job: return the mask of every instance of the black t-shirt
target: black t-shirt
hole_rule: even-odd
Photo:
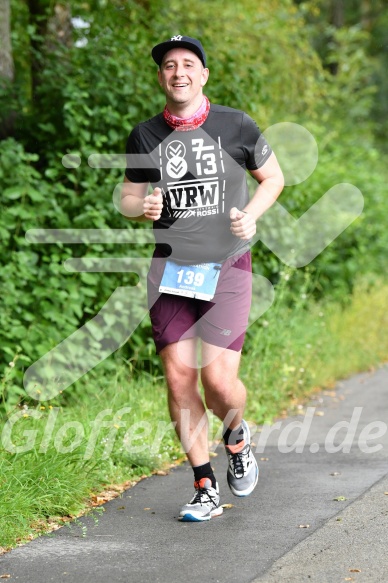
[[[198,129],[190,131],[176,131],[169,127],[161,114],[135,126],[127,141],[127,163],[126,176],[131,182],[140,183],[150,182],[154,188],[161,187],[164,199],[164,204],[161,218],[153,224],[156,244],[165,256],[171,254],[171,259],[184,263],[220,262],[247,249],[249,244],[230,233],[229,211],[232,207],[243,208],[249,201],[245,170],[259,169],[269,157],[272,151],[254,121],[242,111],[222,106],[211,104],[208,118]],[[142,156],[138,157],[132,154],[149,154],[146,158]]]

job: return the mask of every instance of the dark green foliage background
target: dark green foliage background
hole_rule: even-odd
[[[62,264],[69,257],[125,257],[129,251],[124,245],[100,245],[30,244],[24,236],[30,228],[123,229],[149,228],[126,221],[115,209],[112,202],[113,189],[122,180],[123,170],[92,169],[87,163],[90,153],[124,153],[127,135],[135,124],[158,113],[164,104],[149,51],[154,44],[177,33],[200,37],[207,49],[211,76],[206,91],[211,101],[248,111],[263,130],[276,122],[291,121],[303,125],[314,135],[319,147],[319,165],[311,177],[301,185],[285,188],[280,201],[296,218],[302,214],[332,186],[339,182],[352,182],[362,191],[365,199],[365,212],[307,268],[313,273],[315,297],[345,301],[360,273],[385,273],[388,238],[385,220],[388,208],[386,193],[386,157],[381,146],[387,104],[383,49],[375,43],[375,35],[352,22],[335,31],[324,19],[321,2],[294,3],[290,0],[275,0],[269,5],[246,0],[237,3],[199,0],[193,9],[175,1],[72,3],[72,16],[80,16],[91,24],[88,30],[73,30],[74,39],[87,37],[88,43],[81,47],[50,43],[49,50],[22,1],[12,0],[12,39],[16,73],[15,83],[0,88],[0,110],[4,116],[17,111],[13,135],[0,141],[1,235],[2,239],[1,268],[2,277],[0,323],[1,364],[6,376],[4,402],[13,405],[23,396],[22,379],[24,369],[97,313],[117,287],[135,284],[133,274],[67,273]],[[139,370],[155,370],[158,366],[146,320],[120,352],[120,358],[127,358]],[[283,267],[279,260],[261,244],[254,249],[255,270],[276,282]],[[65,153],[77,153],[83,161],[78,169],[64,169],[61,160]],[[381,39],[387,34],[388,22],[383,12],[374,25]],[[31,90],[31,62],[38,66],[37,85]],[[135,254],[148,257],[152,249],[138,245]],[[296,294],[303,272],[292,280]],[[335,75],[328,69],[333,62],[339,64]],[[10,370],[8,363],[15,358],[15,366]]]

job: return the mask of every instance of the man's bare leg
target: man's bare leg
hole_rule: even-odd
[[[207,407],[212,410],[217,417],[224,422],[226,427],[233,429],[239,426],[242,420],[246,401],[246,390],[242,382],[238,377],[238,373],[241,356],[241,352],[225,349],[203,342],[202,343],[202,360],[205,364],[201,371],[201,378],[205,391],[205,395]]]
[[[227,474],[228,485],[235,496],[247,496],[253,491],[257,484],[259,472],[258,467],[250,446],[250,433],[248,425],[243,419],[246,400],[246,389],[238,377],[238,371],[241,353],[227,349],[221,349],[203,342],[202,347],[202,360],[205,365],[202,369],[201,376],[205,391],[206,402],[209,409],[213,410],[214,414],[224,422],[224,441],[229,463]]]
[[[208,434],[208,422],[205,407],[198,386],[197,351],[197,338],[190,338],[179,341],[179,356],[177,351],[178,343],[171,344],[162,349],[160,353],[164,368],[168,389],[168,401],[171,420],[176,422],[176,430],[186,454],[192,466],[201,466],[209,461]],[[183,353],[184,358],[180,357]]]

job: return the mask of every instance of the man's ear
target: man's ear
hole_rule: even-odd
[[[206,84],[209,77],[209,69],[205,68],[203,68],[201,78],[201,85],[202,87]]]

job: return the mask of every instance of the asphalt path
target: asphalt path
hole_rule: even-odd
[[[234,504],[222,516],[205,523],[182,523],[177,520],[179,509],[193,494],[192,470],[186,464],[174,469],[167,475],[148,478],[105,505],[105,512],[95,521],[90,515],[47,536],[41,537],[0,557],[0,574],[22,583],[70,582],[75,583],[137,582],[142,583],[196,583],[200,580],[224,583],[326,582],[349,581],[385,583],[388,579],[388,468],[388,366],[371,373],[360,374],[338,384],[335,391],[324,391],[295,416],[279,420],[271,426],[258,428],[253,436],[254,450],[260,466],[259,484],[250,498],[235,498],[228,490],[226,479],[226,457],[220,445],[212,461],[221,491],[223,504]]]

